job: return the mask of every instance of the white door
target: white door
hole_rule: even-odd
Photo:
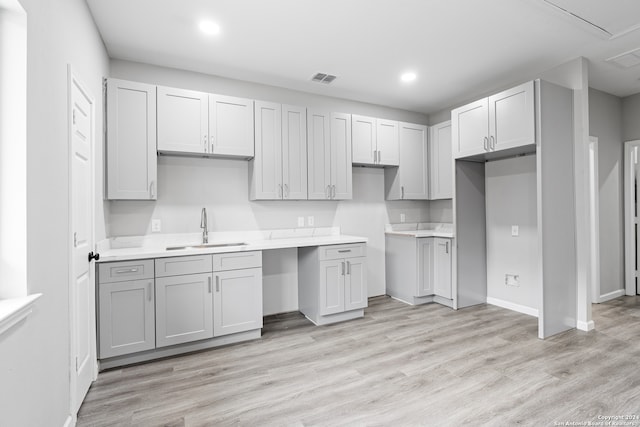
[[[249,99],[217,95],[209,95],[209,131],[212,153],[216,155],[249,158],[254,157],[254,129],[253,100]]]
[[[492,96],[488,98],[489,110],[489,149],[492,151],[511,148],[535,143],[534,82],[531,81],[521,85]]]
[[[431,127],[431,138],[429,142],[430,149],[429,154],[430,178],[429,183],[431,200],[442,199],[451,199],[453,194],[453,166],[451,136],[451,122],[449,121]]]
[[[633,295],[640,294],[640,285],[638,285],[638,278],[637,267],[640,262],[640,249],[639,244],[640,240],[637,236],[638,212],[638,200],[640,189],[638,182],[640,178],[640,140],[625,142],[624,155],[624,195],[625,251],[625,285],[626,295]]]
[[[399,139],[400,143],[400,165],[399,169],[401,188],[401,198],[409,200],[424,200],[428,199],[428,164],[427,127],[423,125],[404,123],[399,123],[400,131]]]
[[[331,137],[331,170],[332,198],[338,200],[352,199],[352,166],[351,115],[342,113],[331,113]]]
[[[452,110],[452,135],[454,155],[455,158],[461,158],[470,155],[480,154],[488,151],[488,138],[489,134],[488,123],[488,99],[484,98],[459,108]]]
[[[282,105],[282,169],[284,192],[284,198],[290,200],[307,200],[307,125],[306,108],[288,105]]]
[[[69,66],[68,70],[70,151],[71,174],[70,179],[70,229],[71,233],[70,292],[71,374],[71,412],[75,417],[91,383],[96,377],[95,296],[95,269],[87,255],[94,250],[93,223],[94,183],[93,170],[94,124],[94,102],[92,97],[78,80]]]
[[[308,200],[314,200],[331,199],[331,176],[330,160],[331,156],[330,145],[330,113],[322,111],[307,110],[307,128],[308,136],[307,140],[308,166]]]
[[[362,164],[373,165],[377,163],[377,144],[376,119],[371,117],[352,115],[352,158],[354,164]]]
[[[368,303],[367,283],[366,264],[366,257],[358,257],[354,258],[346,259],[345,290],[345,311],[367,307]]]
[[[208,94],[201,92],[158,86],[157,91],[157,150],[161,152],[192,153],[190,154],[210,153],[211,148],[208,142]]]
[[[278,200],[283,199],[284,195],[282,167],[282,144],[281,105],[276,103],[255,101],[255,156],[252,161],[254,190],[253,199],[258,200]]]
[[[451,243],[450,239],[440,238],[434,238],[434,263],[433,286],[435,295],[450,299],[452,298],[452,276],[451,272],[452,268],[451,247]]]
[[[213,312],[214,336],[220,336],[262,328],[263,324],[262,293],[262,268],[257,268],[233,270],[214,273],[215,288],[213,296]]]
[[[377,164],[387,166],[398,166],[400,161],[399,146],[399,127],[398,122],[394,121],[378,119],[377,122]]]

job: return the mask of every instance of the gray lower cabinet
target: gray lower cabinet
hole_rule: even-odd
[[[147,350],[155,348],[154,301],[154,279],[150,279],[99,284],[99,358],[105,358]]]
[[[262,268],[250,268],[218,272],[214,273],[215,289],[213,300],[213,324],[214,336],[220,336],[262,328],[263,324],[262,291]]]
[[[298,253],[299,263],[299,309],[308,318],[317,325],[327,324],[363,316],[363,310],[368,304],[366,265],[366,246],[362,244],[336,245],[308,248],[300,248]]]
[[[200,273],[156,278],[156,346],[161,347],[184,343],[213,337],[213,310],[212,287],[212,273]]]
[[[447,299],[452,299],[452,267],[451,244],[451,240],[446,238],[434,238],[433,272],[434,294]]]

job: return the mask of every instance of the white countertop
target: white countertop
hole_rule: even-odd
[[[366,243],[368,238],[341,234],[338,226],[329,228],[313,228],[263,231],[210,232],[208,244],[229,243],[241,242],[245,245],[205,248],[193,248],[167,251],[166,247],[197,245],[202,243],[202,233],[154,235],[112,238],[100,243],[98,249],[100,256],[99,262],[105,262],[168,257],[248,251],[345,244]]]
[[[402,236],[414,238],[431,237],[454,238],[453,227],[451,223],[404,223],[400,224],[387,224],[385,228],[385,234]]]

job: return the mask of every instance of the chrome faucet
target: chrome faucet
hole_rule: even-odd
[[[202,208],[201,217],[201,223],[200,228],[204,229],[203,230],[202,243],[207,245],[208,241],[208,234],[207,215],[206,208]]]

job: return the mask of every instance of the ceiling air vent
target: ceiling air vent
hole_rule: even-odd
[[[609,58],[605,61],[624,69],[625,69],[640,65],[640,48],[638,48],[615,56]]]
[[[328,74],[322,73],[316,73],[311,79],[311,81],[319,83],[329,84],[333,82],[336,78],[336,77],[337,76]]]

